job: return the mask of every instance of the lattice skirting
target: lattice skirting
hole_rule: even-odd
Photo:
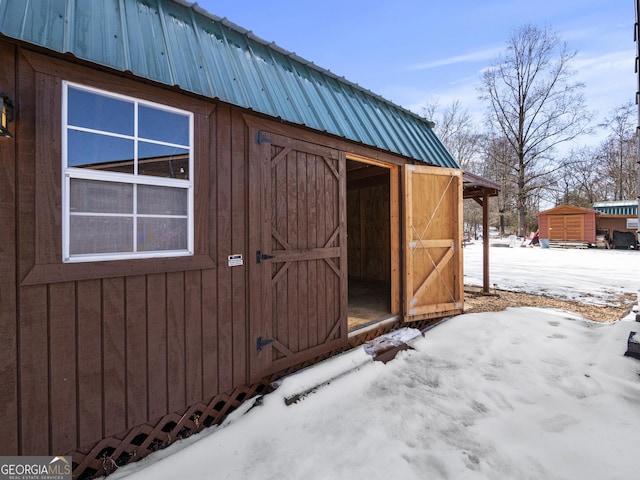
[[[144,424],[122,433],[102,440],[90,447],[66,453],[73,458],[73,478],[81,480],[94,478],[110,474],[119,467],[141,459],[158,450],[168,446],[177,440],[189,437],[207,427],[219,424],[245,401],[257,395],[265,394],[272,390],[272,383],[287,375],[365,343],[402,325],[400,321],[392,324],[381,324],[379,328],[368,329],[364,333],[350,336],[348,344],[344,348],[332,351],[303,363],[275,373],[256,384],[238,387],[230,393],[217,395],[207,401],[199,402],[180,412],[165,415],[153,424]],[[439,321],[431,319],[412,323],[410,327],[423,329]]]
[[[231,394],[216,395],[207,402],[200,402],[188,407],[185,411],[166,415],[153,424],[143,424],[121,434],[104,439],[88,449],[82,449],[65,454],[73,457],[73,479],[88,479],[110,474],[120,466],[139,460],[153,452],[166,447],[175,441],[192,435],[207,427],[219,424],[244,401],[257,395],[267,393],[270,387],[268,383],[262,382],[253,385],[236,388]]]

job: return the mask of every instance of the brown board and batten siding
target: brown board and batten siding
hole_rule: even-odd
[[[387,212],[380,216],[386,235],[361,244],[356,260],[364,277],[389,280],[391,312],[400,322],[433,318],[462,312],[461,235],[461,175],[459,169],[423,166],[415,160],[267,117],[223,102],[188,93],[60,55],[45,54],[36,47],[0,40],[0,81],[17,106],[14,140],[0,141],[0,217],[3,227],[0,231],[0,373],[0,421],[5,428],[0,455],[72,454],[82,462],[79,473],[100,471],[100,457],[126,453],[137,458],[176,439],[174,430],[187,416],[192,432],[201,429],[200,417],[207,408],[222,412],[245,397],[230,394],[348,347],[347,304],[348,262],[347,222],[348,210],[347,161],[376,167],[379,182],[351,190],[351,196]],[[194,255],[184,257],[69,263],[62,262],[62,93],[63,80],[173,107],[194,113]],[[362,236],[376,226],[371,212],[358,214]],[[382,258],[368,266],[364,248]],[[243,255],[242,265],[230,266],[231,255]]]
[[[349,178],[348,202],[353,208],[348,209],[348,215],[347,224],[349,229],[348,236],[349,248],[348,267],[349,275],[355,277],[369,278],[378,281],[386,282],[390,276],[391,266],[391,259],[384,253],[391,250],[390,228],[391,220],[390,214],[391,210],[390,197],[387,186],[389,182],[389,170],[378,167],[368,166]],[[372,169],[374,174],[368,174]],[[379,227],[384,224],[386,228]]]
[[[15,142],[0,142],[0,305],[0,378],[2,388],[0,388],[0,420],[4,426],[0,450],[0,455],[16,454],[20,441],[19,391],[19,370],[16,366],[18,351],[18,327],[16,311],[17,299],[16,274],[17,270],[16,217],[16,192],[18,187],[16,174],[17,150]],[[15,55],[18,47],[0,41],[0,83],[6,94],[15,99],[17,85],[15,67]]]
[[[247,126],[240,111],[63,62],[4,44],[0,50],[0,64],[15,66],[16,72],[3,70],[3,85],[17,85],[17,92],[9,92],[20,107],[15,142],[2,143],[2,254],[1,325],[3,332],[2,418],[6,429],[0,454],[44,454],[48,452],[68,452],[131,428],[248,382],[247,328],[245,303],[246,277],[242,268],[216,268],[226,264],[228,253],[246,249],[246,158]],[[189,258],[67,264],[61,263],[60,186],[61,181],[60,92],[62,79],[165,103],[195,112],[195,152],[196,254]]]

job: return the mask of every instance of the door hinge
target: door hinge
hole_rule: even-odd
[[[256,343],[256,348],[259,353],[264,347],[269,345],[274,342],[274,339],[263,339],[262,337],[258,337]]]
[[[259,130],[257,130],[256,133],[256,143],[260,144],[263,143],[272,143],[272,140]]]
[[[269,255],[264,253],[259,250],[257,251],[256,252],[256,263],[259,264],[266,260],[272,259],[275,258],[275,255]]]

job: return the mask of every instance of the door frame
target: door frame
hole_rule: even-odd
[[[346,153],[346,160],[349,160],[372,165],[387,169],[389,173],[390,218],[390,263],[391,267],[390,284],[391,315],[401,315],[402,311],[401,286],[401,275],[402,271],[401,264],[401,226],[400,175],[400,166],[395,164],[380,161],[364,156],[352,153]]]

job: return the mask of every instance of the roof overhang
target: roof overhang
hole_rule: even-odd
[[[486,197],[497,196],[500,190],[499,184],[493,181],[469,172],[463,172],[463,198],[466,199],[481,198]]]

